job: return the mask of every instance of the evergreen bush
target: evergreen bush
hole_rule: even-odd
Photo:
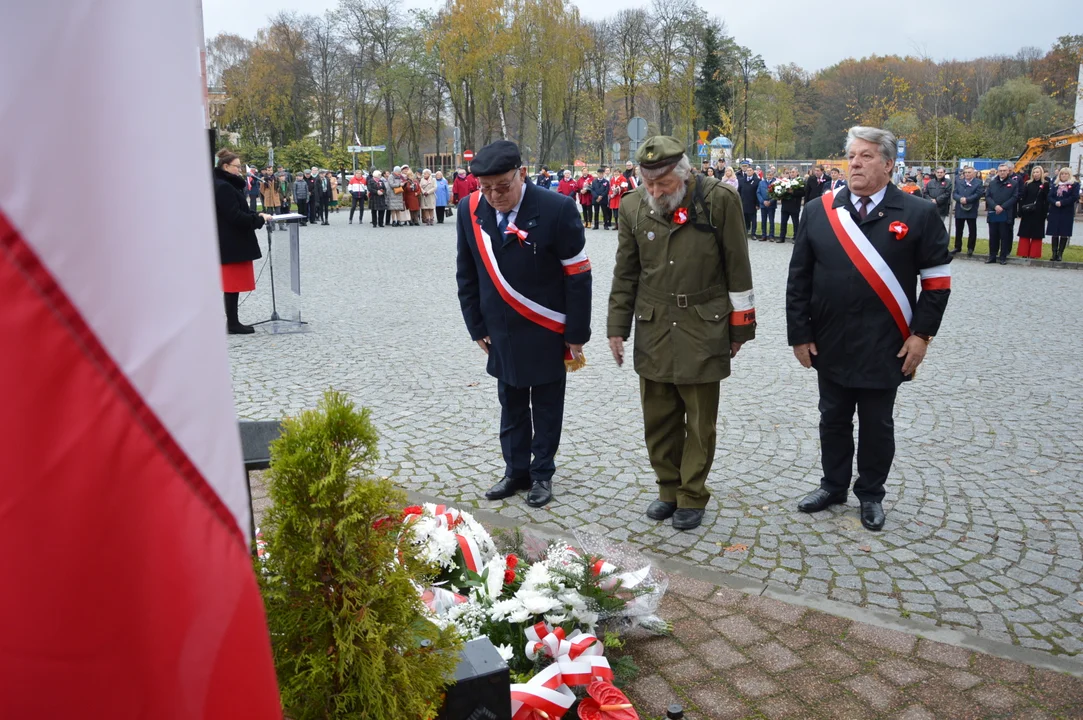
[[[409,542],[399,542],[399,519],[406,497],[389,480],[370,476],[377,454],[377,434],[367,409],[357,410],[344,394],[328,390],[317,408],[285,422],[281,437],[272,444],[268,488],[273,503],[262,529],[266,545],[265,557],[256,561],[285,714],[293,720],[338,718],[393,719],[433,718],[440,707],[444,690],[456,666],[461,642],[452,630],[441,630],[426,619],[416,583],[423,575]]]

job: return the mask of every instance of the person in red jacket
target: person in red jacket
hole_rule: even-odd
[[[583,216],[584,226],[588,228],[591,227],[593,220],[593,198],[591,187],[594,178],[589,172],[584,171],[576,182],[576,189]]]
[[[611,180],[609,192],[609,206],[612,212],[612,216],[614,220],[614,230],[619,230],[619,214],[618,212],[621,200],[624,195],[634,189],[634,183],[622,174],[614,174]]]
[[[457,204],[463,199],[470,195],[470,193],[478,189],[478,183],[475,177],[467,173],[462,167],[456,169],[456,173],[452,186],[452,200],[453,204]]]
[[[576,184],[572,179],[571,171],[567,170],[563,170],[563,175],[558,184],[558,193],[572,198],[576,193]]]

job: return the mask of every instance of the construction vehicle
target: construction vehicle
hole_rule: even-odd
[[[1032,138],[1028,140],[1024,151],[1014,165],[1014,172],[1021,172],[1043,154],[1049,151],[1069,146],[1078,142],[1083,142],[1083,126],[1075,126],[1050,135]]]

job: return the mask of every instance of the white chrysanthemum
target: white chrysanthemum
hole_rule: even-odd
[[[449,569],[454,567],[455,554],[458,549],[458,544],[453,533],[446,529],[439,526],[435,518],[422,516],[411,524],[415,543],[419,549],[419,555],[423,562],[441,566]]]
[[[548,585],[553,582],[553,578],[548,567],[543,563],[533,563],[527,570],[523,577],[522,589],[533,590],[539,587]]]
[[[514,656],[514,650],[511,645],[504,644],[496,646],[497,652],[506,663],[512,660]]]
[[[522,623],[527,621],[531,617],[531,613],[524,607],[521,604],[518,609],[511,613],[507,618],[510,623]]]
[[[456,628],[463,639],[468,641],[482,636],[482,628],[487,619],[486,610],[473,602],[468,602],[451,607],[443,617],[446,623]]]
[[[523,604],[515,597],[505,600],[501,600],[493,603],[489,612],[491,618],[495,621],[500,621],[505,620],[511,615],[519,611],[523,610]]]
[[[500,597],[503,587],[504,574],[506,569],[506,558],[498,553],[485,567],[483,574],[487,572],[486,580],[485,584],[477,589],[477,593],[490,599],[495,600]]]
[[[569,616],[565,613],[561,612],[562,613],[550,613],[545,616],[545,621],[551,625],[556,626],[562,624],[567,621]]]
[[[530,615],[542,615],[560,607],[559,601],[547,592],[531,590],[521,590],[515,595]]]

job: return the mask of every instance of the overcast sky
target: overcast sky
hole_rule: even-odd
[[[1041,3],[1030,5],[1019,0],[987,0],[983,2],[892,3],[876,2],[840,5],[806,0],[700,0],[700,5],[711,14],[725,20],[729,32],[740,43],[761,54],[770,68],[792,61],[811,71],[830,66],[842,59],[877,54],[927,54],[937,60],[949,58],[967,59],[990,54],[1013,54],[1024,46],[1035,46],[1047,51],[1061,35],[1083,33],[1083,12],[1060,12],[1070,5]],[[317,15],[338,5],[335,0],[203,0],[206,36],[229,32],[251,37],[275,13],[288,9]],[[573,0],[584,17],[595,20],[610,16],[620,9],[648,6],[644,0]],[[440,0],[402,0],[405,9],[436,8],[445,4]],[[869,16],[858,32],[857,15]]]

